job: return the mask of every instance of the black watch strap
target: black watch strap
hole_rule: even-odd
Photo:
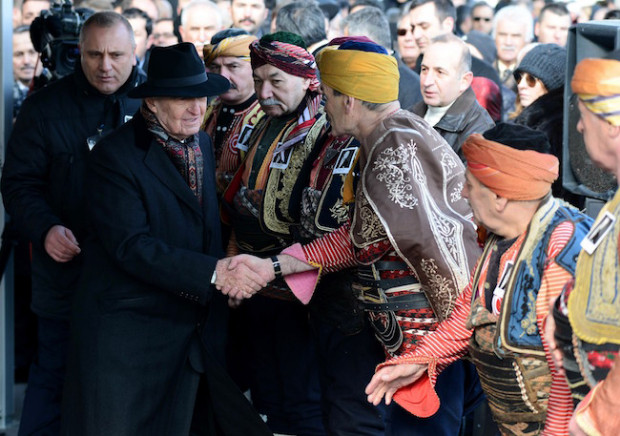
[[[281,268],[280,262],[277,257],[278,256],[271,256],[270,258],[272,262],[273,268],[274,268],[275,278],[282,278],[283,276]]]

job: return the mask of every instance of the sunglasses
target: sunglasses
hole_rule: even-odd
[[[524,73],[520,72],[515,72],[514,74],[515,80],[518,85],[522,81],[520,80],[525,79],[528,86],[530,87],[534,87],[538,81],[539,79],[525,72]]]
[[[398,28],[397,31],[397,35],[400,36],[404,36],[408,33],[410,32],[413,33],[413,26],[409,28]]]
[[[478,22],[480,21],[489,22],[493,19],[485,17],[472,17],[473,21]]]

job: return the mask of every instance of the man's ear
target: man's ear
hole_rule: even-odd
[[[453,33],[454,27],[455,27],[455,23],[454,18],[450,17],[446,17],[442,22],[441,25],[443,29],[446,33]]]
[[[345,113],[348,114],[352,113],[354,111],[356,103],[356,99],[353,97],[346,95],[345,94],[343,99],[342,99],[344,106]]]
[[[155,114],[157,114],[157,109],[153,99],[149,97],[144,99],[144,102],[149,110]]]
[[[496,196],[495,201],[495,207],[497,212],[503,212],[508,204],[509,200],[507,198],[494,194]]]
[[[468,72],[462,75],[462,77],[461,84],[459,89],[461,93],[465,91],[466,89],[470,87],[473,80],[473,73],[469,70]]]

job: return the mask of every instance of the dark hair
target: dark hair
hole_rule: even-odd
[[[279,9],[276,18],[276,31],[284,31],[294,33],[300,35],[309,46],[327,38],[325,24],[325,17],[319,6],[313,3],[303,1],[288,4]]]
[[[411,10],[428,3],[433,3],[435,6],[436,15],[440,22],[442,22],[447,18],[451,17],[456,23],[456,9],[453,4],[451,0],[414,0],[411,6]]]
[[[550,12],[556,15],[563,16],[570,15],[569,11],[565,5],[561,3],[547,3],[541,10],[539,14],[538,21],[541,22],[545,13]]]
[[[111,11],[102,11],[94,14],[86,20],[80,32],[79,39],[80,44],[84,43],[84,38],[90,27],[111,28],[119,24],[125,27],[129,34],[131,41],[131,45],[135,50],[135,42],[133,29],[127,19],[118,13]]]
[[[349,15],[344,19],[342,24],[343,28],[348,27],[350,35],[366,36],[378,44],[388,49],[391,49],[391,35],[388,21],[386,15],[379,9],[375,7],[366,7],[361,10]]]
[[[151,35],[153,28],[153,24],[152,20],[147,13],[138,8],[129,8],[122,12],[123,16],[128,19],[141,18],[145,19],[145,29],[148,37]]]
[[[611,19],[620,19],[620,9],[614,9],[607,11],[604,16],[605,21],[606,20]]]

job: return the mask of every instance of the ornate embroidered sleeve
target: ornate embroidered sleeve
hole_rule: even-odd
[[[318,282],[323,274],[348,268],[357,265],[352,244],[349,234],[350,225],[347,223],[338,229],[306,245],[295,244],[282,252],[310,265],[316,269],[286,276],[285,281],[293,293],[302,303],[307,304],[311,298]]]
[[[398,390],[394,396],[396,402],[411,413],[419,417],[432,416],[439,407],[439,399],[434,388],[438,374],[451,363],[466,355],[469,340],[472,334],[472,330],[467,328],[466,324],[469,317],[472,294],[472,286],[471,281],[458,298],[454,310],[448,319],[441,323],[436,331],[426,336],[414,352],[395,357],[379,365],[377,369],[390,365],[414,363],[428,365],[427,372],[422,377],[412,384]]]
[[[539,332],[545,331],[543,323],[549,311],[551,301],[554,301],[561,292],[565,284],[573,277],[571,273],[559,265],[555,260],[570,240],[574,231],[574,225],[567,221],[556,227],[550,238],[547,250],[547,257],[548,261],[542,276],[541,285],[536,302],[537,320]],[[564,376],[557,373],[551,357],[549,346],[545,339],[544,334],[540,334],[546,359],[552,374],[552,382],[544,431],[543,435],[563,436],[568,434],[568,425],[572,412],[573,407],[570,389]]]

